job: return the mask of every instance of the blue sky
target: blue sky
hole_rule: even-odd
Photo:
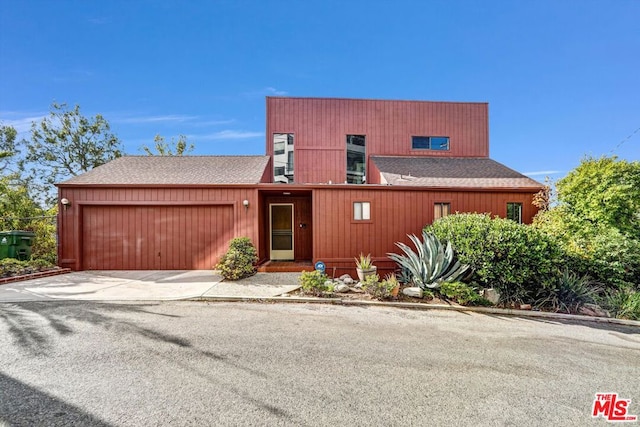
[[[215,1],[141,0],[77,1],[0,0],[0,121],[26,132],[31,122],[46,114],[52,101],[81,105],[83,115],[103,114],[130,154],[141,154],[139,146],[152,144],[156,133],[171,138],[183,133],[196,147],[194,154],[264,154],[265,95],[488,102],[490,115],[490,157],[541,181],[547,175],[557,179],[576,166],[584,155],[615,155],[630,160],[640,160],[640,0],[543,0],[331,1]]]

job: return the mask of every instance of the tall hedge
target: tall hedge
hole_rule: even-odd
[[[494,287],[501,295],[501,300],[506,303],[515,302],[532,301],[543,284],[558,275],[558,268],[563,262],[563,251],[553,238],[537,229],[527,225],[518,224],[510,220],[498,218],[492,218],[486,214],[455,214],[440,219],[424,228],[442,240],[450,241],[462,263],[469,264],[474,271],[472,280],[482,287]]]

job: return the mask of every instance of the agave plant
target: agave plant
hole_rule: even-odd
[[[449,241],[445,246],[435,235],[422,231],[422,240],[413,234],[408,236],[416,248],[417,252],[404,243],[396,242],[397,246],[403,251],[405,255],[401,255],[393,253],[388,253],[389,258],[397,263],[403,272],[407,272],[414,284],[423,289],[438,289],[443,281],[455,281],[468,271],[469,266],[460,264],[456,257]]]

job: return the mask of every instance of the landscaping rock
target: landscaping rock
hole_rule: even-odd
[[[520,310],[530,310],[532,309],[532,305],[530,304],[520,304]]]
[[[357,289],[362,289],[363,286],[362,282],[359,282],[357,283],[353,286]]]
[[[599,306],[595,304],[585,304],[579,308],[578,313],[584,315],[588,316],[601,317],[610,317],[610,314]]]
[[[352,278],[348,275],[345,275],[348,277],[341,278],[342,282],[348,285],[352,285],[354,283],[354,279]]]
[[[407,296],[418,298],[423,298],[423,292],[421,288],[417,287],[407,287],[402,289],[402,293]]]
[[[350,287],[346,284],[342,283],[338,283],[334,288],[334,292],[339,293],[346,293],[350,291]]]
[[[498,303],[500,298],[500,294],[494,289],[492,288],[488,288],[483,290],[482,295],[483,297],[493,303],[494,305]]]
[[[327,288],[328,287],[334,286],[334,284],[333,280],[328,280],[324,282],[324,284]]]

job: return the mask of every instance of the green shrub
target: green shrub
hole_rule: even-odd
[[[28,261],[22,261],[12,258],[5,258],[0,261],[0,274],[4,277],[13,276],[18,275],[25,274],[28,268]]]
[[[372,274],[374,275],[367,276],[362,284],[362,287],[365,292],[366,293],[374,298],[381,300],[388,299],[392,297],[392,292],[398,284],[397,279],[395,279],[395,274],[393,277],[389,276],[385,279],[381,281],[377,274]]]
[[[481,296],[470,286],[462,282],[456,281],[451,282],[444,282],[438,290],[441,296],[445,297],[447,299],[452,300],[462,305],[478,305],[489,306],[493,304]]]
[[[403,243],[397,241],[396,245],[403,251],[405,255],[400,255],[393,253],[387,253],[388,257],[397,263],[403,272],[402,276],[408,278],[416,285],[422,289],[436,289],[445,281],[455,281],[468,271],[469,266],[460,264],[455,255],[450,243],[443,244],[433,234],[422,231],[422,241],[415,235],[408,236],[416,248],[416,252]]]
[[[317,270],[310,271],[312,272],[303,271],[299,278],[299,282],[301,286],[303,293],[318,296],[322,296],[325,292],[329,292],[333,291],[332,286],[328,286],[326,283],[329,279],[327,275]]]
[[[435,296],[434,292],[430,289],[425,289],[427,290],[423,290],[423,294],[422,294],[424,299],[431,300],[435,298]]]
[[[632,320],[640,320],[640,292],[631,288],[626,289],[610,291],[605,297],[603,305],[610,313],[613,317]]]
[[[539,296],[541,296],[536,303],[537,308],[550,309],[557,312],[578,313],[580,307],[586,304],[595,303],[602,288],[588,276],[581,276],[565,268],[557,277],[549,282],[545,283],[539,291]]]
[[[28,228],[27,228],[35,233],[35,236],[31,250],[32,259],[41,259],[47,261],[51,266],[51,264],[55,265],[57,261],[57,253],[56,222],[48,218],[38,220],[33,220]],[[50,216],[56,214],[57,210],[55,207],[45,213]]]
[[[502,303],[534,301],[542,282],[547,281],[556,275],[557,266],[562,264],[564,253],[557,242],[547,234],[531,226],[516,223],[510,220],[498,218],[492,219],[488,214],[455,214],[440,219],[425,228],[441,240],[450,242],[455,249],[461,263],[468,264],[473,271],[472,279],[485,288],[495,288],[500,294]]]
[[[229,246],[229,250],[221,257],[220,261],[215,267],[226,280],[236,280],[248,277],[255,274],[256,270],[254,265],[257,260],[257,252],[251,241],[248,237],[239,237],[231,240]]]
[[[27,260],[23,261],[12,258],[7,258],[0,260],[0,276],[5,277],[23,275],[29,274],[50,269],[55,268],[55,265],[48,261],[43,259]]]
[[[535,226],[547,234],[557,235],[559,243],[565,252],[568,260],[567,264],[571,266],[573,270],[582,275],[588,275],[595,280],[609,288],[618,288],[640,283],[640,241],[623,234],[613,227],[581,220],[579,226],[573,224],[565,217],[563,222],[558,218],[560,210],[555,211],[547,212],[536,217]]]

